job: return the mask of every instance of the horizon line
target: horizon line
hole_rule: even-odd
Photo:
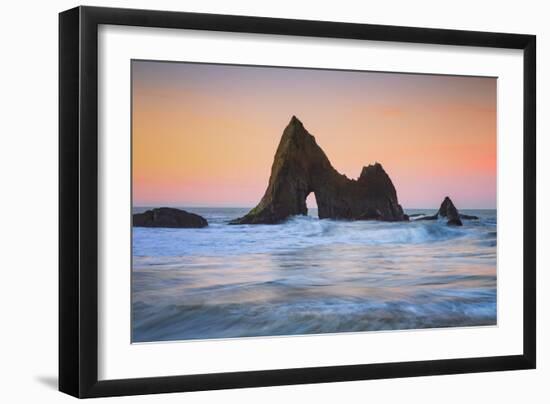
[[[189,209],[198,208],[221,209],[225,208],[242,209],[252,209],[257,205],[246,206],[224,205],[213,206],[211,205],[201,205],[175,204],[164,204],[132,204],[132,208],[159,208],[163,207],[180,208],[185,208]],[[438,203],[436,207],[407,207],[401,206],[405,210],[412,210],[433,209],[438,210],[440,205]],[[496,207],[460,207],[460,210],[466,209],[475,210],[495,210],[498,208]],[[308,209],[319,209],[316,205],[315,207],[308,207]]]

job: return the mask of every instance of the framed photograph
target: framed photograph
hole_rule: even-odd
[[[59,390],[79,398],[524,369],[536,367],[535,150],[536,36],[527,35],[174,12],[79,7],[59,14],[60,151]]]

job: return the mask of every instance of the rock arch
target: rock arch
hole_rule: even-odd
[[[267,188],[259,204],[246,215],[231,222],[235,224],[269,224],[278,223],[293,215],[307,215],[306,197],[313,192],[317,202],[319,218],[362,220],[372,219],[390,221],[408,220],[397,200],[397,195],[390,178],[379,163],[364,167],[358,180],[350,179],[336,171],[323,151],[317,144],[314,137],[308,132],[298,118],[293,116],[283,133],[275,155]]]

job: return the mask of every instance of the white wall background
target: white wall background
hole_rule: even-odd
[[[57,377],[57,87],[57,12],[77,6],[78,2],[62,0],[55,3],[34,1],[7,2],[2,6],[0,82],[0,213],[0,270],[2,274],[0,285],[0,401],[8,403],[68,403],[71,398],[56,391]],[[412,403],[521,402],[546,403],[550,398],[548,383],[550,379],[550,276],[545,270],[550,264],[550,220],[544,208],[550,203],[549,159],[545,159],[545,151],[550,149],[550,140],[544,135],[550,131],[550,84],[550,44],[549,9],[545,2],[526,0],[506,3],[497,0],[449,2],[416,0],[376,2],[341,0],[324,4],[319,1],[281,0],[268,2],[245,0],[131,1],[89,1],[88,5],[143,8],[281,17],[429,27],[526,33],[536,34],[538,42],[538,109],[538,306],[538,370],[312,385],[133,397],[109,399],[110,402],[147,403],[164,402],[212,403],[223,402],[256,403],[307,402],[332,403],[336,401],[353,402],[408,402]]]

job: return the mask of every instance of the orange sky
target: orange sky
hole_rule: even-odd
[[[292,115],[296,115],[321,146],[336,169],[351,178],[357,178],[363,166],[378,161],[383,165],[396,187],[400,203],[406,208],[430,208],[438,206],[448,194],[459,208],[495,208],[496,201],[496,78],[488,78],[235,66],[185,63],[132,61],[133,102],[132,123],[134,206],[221,206],[252,207],[259,201],[266,187],[274,154],[283,130]]]

